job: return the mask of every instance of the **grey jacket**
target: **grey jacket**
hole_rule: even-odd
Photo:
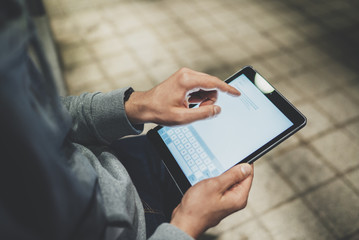
[[[132,126],[126,116],[123,99],[125,88],[108,93],[86,93],[76,97],[65,97],[60,100],[56,92],[51,76],[28,17],[22,1],[2,0],[0,8],[0,142],[1,149],[0,182],[0,239],[146,239],[144,213],[138,194],[125,169],[115,156],[106,150],[106,146],[114,140],[130,134],[140,134],[142,126]],[[170,224],[161,224],[150,239],[192,239],[179,229]],[[35,49],[41,68],[41,75],[26,53],[30,45]]]

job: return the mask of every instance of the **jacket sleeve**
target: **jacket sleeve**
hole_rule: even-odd
[[[167,223],[164,223],[160,225],[149,239],[150,240],[166,240],[170,239],[183,240],[192,240],[194,239],[178,228],[171,224]]]
[[[69,136],[72,141],[86,145],[97,144],[99,143],[108,145],[113,141],[127,135],[136,135],[141,133],[143,129],[143,124],[132,126],[127,117],[124,106],[124,93],[129,88],[125,88],[105,93],[98,92],[94,93],[85,93],[79,96],[62,97],[61,100],[70,114],[73,120],[72,129]]]

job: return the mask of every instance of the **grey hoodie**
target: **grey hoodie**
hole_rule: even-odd
[[[123,96],[126,88],[107,93],[85,93],[80,96],[59,98],[56,92],[52,78],[28,17],[23,1],[3,0],[0,7],[0,137],[1,154],[0,159],[0,239],[146,239],[144,213],[143,208],[137,192],[127,172],[118,159],[104,147],[95,154],[90,147],[106,146],[114,140],[127,135],[140,134],[143,126],[132,126],[127,119],[124,107]],[[193,239],[173,225],[167,223],[159,226],[150,239]],[[41,66],[41,75],[27,55],[30,45],[34,48]]]

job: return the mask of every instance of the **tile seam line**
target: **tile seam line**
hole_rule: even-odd
[[[309,201],[307,201],[306,196],[308,194],[315,191],[317,189],[312,189],[303,193],[297,193],[300,192],[294,184],[292,184],[291,180],[290,182],[281,170],[271,161],[269,161],[269,163],[272,169],[278,173],[278,174],[295,193],[295,198],[290,201],[294,201],[296,199],[300,199],[300,200],[307,208],[317,219],[323,227],[327,230],[329,234],[335,238],[338,238],[336,232],[329,222],[327,222],[319,213],[315,208],[315,207],[311,205]],[[335,176],[332,181],[329,181],[329,183],[337,179]],[[319,186],[318,189],[320,188]]]
[[[171,12],[173,16],[177,16],[173,18],[176,23],[181,27],[183,31],[187,33],[196,41],[209,53],[213,56],[213,59],[220,59],[221,65],[222,66],[225,68],[227,67],[228,63],[226,60],[219,56],[214,52],[213,53],[212,49],[207,43],[203,42],[193,30],[188,27],[178,15],[177,13],[167,6],[166,7],[170,13]]]
[[[137,64],[140,70],[143,70],[148,68],[143,64],[143,63],[134,50],[134,49],[125,42],[123,41],[122,43],[127,51],[128,51],[133,58]],[[113,21],[109,21],[105,19],[112,27],[113,28],[113,32],[115,36],[120,38],[120,40],[123,36],[123,33],[120,32],[114,24]],[[156,82],[148,72],[149,71],[144,71],[145,73],[146,78],[150,81],[153,86],[157,85],[156,84]],[[114,80],[116,79],[112,78],[110,78]],[[133,4],[131,1],[131,5]],[[102,14],[101,17],[103,17]]]
[[[175,52],[174,53],[173,47],[170,46],[166,44],[166,42],[164,39],[164,38],[155,27],[154,24],[147,21],[146,17],[141,16],[141,17],[144,21],[145,19],[144,24],[147,26],[153,31],[157,33],[156,34],[158,37],[160,41],[162,46],[166,49],[169,50],[171,57],[174,59],[175,63],[182,67],[183,66],[186,64],[183,64],[182,60],[180,60]],[[159,8],[163,8],[161,5]]]

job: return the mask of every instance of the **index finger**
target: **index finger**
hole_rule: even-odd
[[[193,74],[187,86],[189,88],[186,90],[190,90],[196,88],[207,90],[219,89],[221,91],[235,96],[239,96],[241,93],[235,88],[229,85],[223,81],[216,77],[206,74],[194,71],[193,70]]]

